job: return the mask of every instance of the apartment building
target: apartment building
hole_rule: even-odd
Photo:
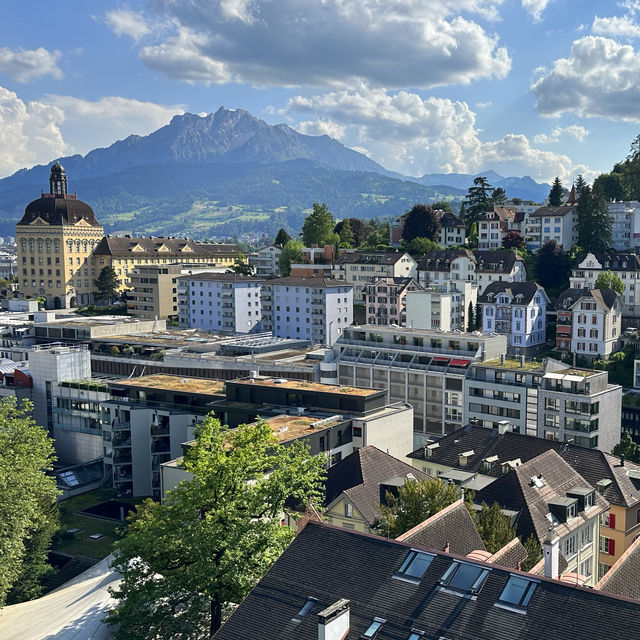
[[[264,281],[258,277],[229,273],[212,273],[203,272],[177,277],[178,303],[178,321],[180,327],[234,333],[255,333],[261,331],[262,308],[261,303],[261,287]]]
[[[422,288],[414,278],[394,277],[382,277],[377,279],[365,288],[365,302],[366,320],[368,324],[388,325],[392,324],[405,325],[406,309],[406,297],[408,293]]]
[[[291,263],[290,275],[300,277],[322,277],[331,278],[336,254],[336,247],[333,245],[325,245],[321,247],[314,245],[310,247],[304,247],[301,251],[301,263]]]
[[[616,201],[606,203],[612,219],[612,246],[617,251],[626,251],[634,249],[640,245],[640,202],[636,201]]]
[[[306,278],[292,276],[263,282],[262,287],[262,327],[264,331],[271,331],[274,336],[285,338],[296,338],[308,340],[315,344],[332,345],[353,322],[353,286],[344,281],[325,278]]]
[[[427,441],[427,434],[442,435],[461,427],[463,418],[463,385],[470,366],[474,361],[496,359],[507,350],[505,336],[493,336],[455,332],[432,331],[397,327],[383,327],[374,325],[348,327],[334,346],[334,362],[340,384],[386,390],[387,402],[408,402],[414,407],[414,441],[416,446]]]
[[[429,285],[406,294],[406,326],[420,329],[450,331],[466,330],[468,308],[470,302],[475,312],[477,300],[477,286],[472,282],[460,280],[453,280],[446,283]]]
[[[178,304],[177,279],[183,271],[181,265],[153,265],[149,266],[138,266],[129,273],[131,290],[127,295],[127,304],[128,314],[134,317],[144,319],[163,319],[173,321],[178,319]]]
[[[620,342],[623,310],[622,296],[612,289],[569,289],[559,295],[557,302],[558,312],[558,319],[556,333],[556,347],[561,350],[592,358],[607,357],[617,350]]]
[[[502,248],[505,235],[511,231],[516,231],[521,232],[521,228],[524,218],[524,214],[514,207],[501,205],[494,205],[493,210],[485,212],[478,220],[478,249],[483,250],[494,250]]]
[[[528,214],[525,232],[526,247],[532,251],[541,248],[547,241],[554,240],[566,251],[570,250],[577,242],[577,215],[576,208],[572,203],[557,207],[546,206]]]
[[[594,289],[596,280],[600,274],[609,271],[619,276],[625,286],[623,294],[624,315],[640,316],[640,257],[634,253],[606,254],[597,254],[589,253],[572,272],[570,279],[570,288],[575,289]]]
[[[334,279],[345,282],[353,287],[353,298],[355,303],[364,303],[364,296],[366,287],[380,277],[408,277],[415,278],[417,274],[417,262],[407,253],[401,251],[389,252],[347,250],[336,260],[332,271]]]
[[[248,261],[250,265],[254,267],[256,276],[262,278],[278,277],[281,275],[279,265],[279,261],[282,251],[282,247],[277,245],[271,245],[262,247],[252,254],[248,255]]]
[[[543,287],[535,282],[493,282],[486,287],[477,302],[482,310],[482,332],[487,333],[499,333],[507,336],[508,352],[520,355],[534,352],[546,344],[546,311],[549,300]]]

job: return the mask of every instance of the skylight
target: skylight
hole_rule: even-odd
[[[414,550],[411,550],[408,555],[407,555],[398,572],[400,576],[412,578],[420,580],[430,565],[434,557],[434,555]]]
[[[292,620],[292,621],[297,622],[301,622],[307,615],[313,607],[318,601],[315,597],[308,597],[304,605]]]
[[[483,585],[489,572],[489,569],[459,561],[454,561],[440,580],[440,584],[445,587],[468,594],[475,594],[479,592]]]
[[[387,620],[377,617],[375,617],[372,622],[368,628],[363,634],[361,638],[369,640],[376,637],[380,629],[384,624]]]
[[[518,575],[511,575],[499,598],[499,602],[519,607],[526,608],[537,586],[538,582]]]
[[[422,640],[424,635],[424,631],[421,631],[416,629],[412,629],[411,633],[408,639],[409,640]]]

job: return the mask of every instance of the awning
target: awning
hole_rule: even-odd
[[[449,362],[450,360],[450,358],[446,357],[433,357],[433,361],[445,362]]]
[[[454,359],[452,360],[451,360],[450,364],[456,366],[467,366],[471,363],[470,362],[469,360]]]

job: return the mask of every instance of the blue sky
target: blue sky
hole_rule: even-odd
[[[640,1],[513,0],[154,0],[128,3],[76,0],[54,3],[38,1],[2,4],[3,31],[0,43],[0,177],[62,155],[84,153],[132,134],[148,134],[181,112],[210,113],[219,107],[242,108],[271,123],[284,122],[307,134],[327,133],[388,167],[412,176],[435,172],[475,172],[491,168],[505,175],[528,175],[548,182],[557,174],[568,183],[580,172],[590,179],[625,157],[640,128]]]

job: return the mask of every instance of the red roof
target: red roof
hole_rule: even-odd
[[[469,360],[454,359],[452,360],[451,360],[450,364],[456,366],[467,366],[471,363],[470,362]]]

